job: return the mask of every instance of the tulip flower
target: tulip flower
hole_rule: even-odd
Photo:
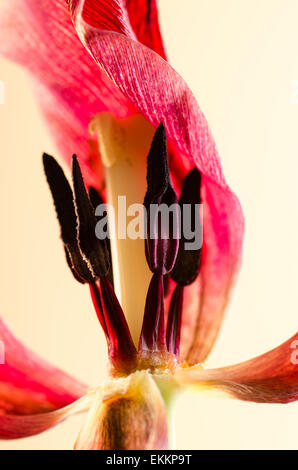
[[[298,399],[298,333],[278,347],[255,358],[232,366],[208,370],[203,366],[216,340],[240,265],[244,224],[240,203],[225,181],[215,143],[205,118],[188,86],[167,61],[159,29],[156,0],[22,0],[11,0],[1,7],[0,24],[0,52],[23,66],[30,72],[40,106],[61,155],[69,164],[72,160],[72,186],[54,157],[44,154],[45,173],[53,197],[67,262],[76,281],[89,286],[96,313],[107,340],[109,361],[107,382],[92,389],[44,361],[15,338],[1,319],[0,338],[5,347],[5,361],[0,366],[0,437],[4,439],[20,438],[42,432],[74,413],[88,412],[75,444],[75,449],[166,449],[169,444],[169,404],[175,395],[189,389],[198,391],[215,390],[236,399],[261,403],[288,403]],[[96,236],[97,219],[95,209],[103,198],[117,209],[118,195],[125,195],[128,204],[143,203],[147,211],[146,228],[158,234],[154,239],[137,240],[114,236],[110,245]],[[175,238],[172,232],[164,239],[151,216],[152,204],[169,206],[173,203],[180,206],[189,205],[192,214],[198,214],[197,205],[202,203],[199,219],[203,228],[203,246],[188,250],[186,237]],[[108,228],[114,234],[123,228],[117,222]],[[174,229],[178,218],[174,214],[172,224]]]

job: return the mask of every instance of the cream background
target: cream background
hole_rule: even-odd
[[[242,270],[220,338],[208,362],[209,366],[220,366],[250,358],[281,343],[297,331],[298,289],[298,104],[291,104],[292,82],[298,79],[297,0],[159,0],[161,23],[170,60],[192,88],[212,127],[218,146],[227,180],[240,198],[246,219],[246,232]],[[54,146],[40,117],[26,75],[17,67],[1,59],[0,78],[6,85],[6,103],[0,106],[0,212],[1,216],[0,247],[0,310],[17,335],[44,357],[91,384],[97,384],[104,378],[106,355],[104,339],[94,314],[87,289],[74,282],[67,268],[58,236],[58,229],[49,193],[42,170],[40,154],[44,151],[55,153]],[[176,415],[178,449],[226,449],[297,448],[298,404],[285,405],[261,405],[190,395],[180,398]],[[83,417],[76,417],[41,435],[21,440],[0,443],[0,449],[71,449]]]

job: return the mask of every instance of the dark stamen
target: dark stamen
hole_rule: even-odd
[[[199,273],[201,262],[201,247],[198,249],[186,249],[186,244],[189,244],[193,242],[196,236],[201,238],[202,237],[198,205],[201,204],[201,197],[200,193],[201,189],[201,173],[194,167],[188,174],[184,180],[181,195],[179,200],[179,204],[181,208],[181,227],[184,227],[184,210],[183,206],[187,204],[190,206],[189,220],[190,224],[187,224],[193,233],[196,231],[196,235],[191,239],[187,240],[184,236],[184,230],[182,230],[180,245],[175,265],[171,273],[171,278],[181,285],[189,285],[196,279]],[[199,226],[196,226],[196,221],[199,221]]]
[[[61,237],[64,244],[65,251],[67,262],[75,278],[81,283],[92,282],[93,277],[86,262],[83,258],[79,249],[77,241],[77,219],[74,206],[72,190],[62,169],[53,157],[45,153],[43,153],[43,159],[44,169],[52,195],[61,231]]]
[[[166,335],[167,347],[168,351],[172,353],[178,357],[179,355],[180,346],[181,324],[182,316],[183,300],[183,296],[184,286],[177,285],[172,297],[170,307],[167,325],[167,331]]]
[[[146,237],[145,250],[148,265],[153,274],[149,287],[147,295],[142,329],[139,344],[139,350],[165,351],[166,346],[164,319],[164,291],[163,276],[171,271],[175,262],[179,245],[179,208],[176,194],[171,184],[168,163],[166,143],[166,134],[164,126],[161,122],[155,133],[148,157],[147,168],[147,190],[144,201],[147,214],[145,233]]]
[[[92,186],[89,186],[88,193],[89,191],[89,198],[92,205],[95,210],[98,205],[104,204],[104,201],[100,194],[98,190]]]
[[[93,282],[94,278],[94,273],[90,270],[89,265],[84,258],[78,245],[78,243],[75,245],[65,245],[66,260],[74,276],[79,282],[84,283],[88,283]]]
[[[170,178],[168,165],[166,141],[166,132],[163,123],[160,123],[155,133],[147,159],[147,190],[144,203],[146,205],[150,204],[153,199],[157,199],[165,193],[170,183]]]
[[[102,327],[108,342],[109,342],[109,335],[104,315],[104,312],[102,304],[100,291],[95,282],[93,282],[89,284],[91,296],[96,313],[99,321]]]
[[[184,287],[194,282],[199,273],[201,262],[201,247],[197,249],[186,249],[188,243],[193,243],[196,236],[199,237],[200,241],[199,245],[201,246],[201,240],[202,235],[201,230],[200,217],[198,205],[201,204],[201,173],[194,167],[188,174],[184,180],[179,203],[181,210],[181,226],[183,227],[179,249],[175,265],[170,275],[174,281],[178,284],[172,296],[169,313],[167,327],[167,345],[168,351],[179,357],[181,329],[183,305],[183,297]],[[184,232],[185,205],[187,204],[191,207],[188,216],[190,218],[188,226],[191,232],[195,234],[192,239],[186,240]],[[200,233],[197,233],[199,229]]]
[[[74,154],[72,167],[73,175],[73,181],[75,198],[75,202],[78,218],[78,235],[80,248],[87,261],[90,268],[93,273],[95,278],[105,276],[109,270],[109,264],[108,253],[105,240],[99,240],[96,236],[95,232],[96,220],[94,210],[88,197],[79,165],[76,157]]]
[[[61,234],[64,244],[72,243],[76,238],[76,216],[73,201],[73,195],[72,190],[66,178],[62,169],[53,157],[45,153],[43,155],[43,163],[47,179],[54,201],[54,203],[61,229]]]
[[[140,350],[162,351],[166,349],[165,337],[164,314],[164,297],[163,276],[155,272],[150,283],[147,295],[143,324],[140,338],[139,347]]]
[[[106,277],[109,272],[109,256],[105,240],[98,240],[95,233],[96,219],[92,203],[97,206],[103,202],[99,195],[94,188],[90,188],[90,200],[87,194],[80,168],[76,156],[73,157],[73,168],[74,200],[72,190],[61,168],[53,158],[45,154],[43,158],[46,175],[53,197],[61,229],[61,234],[64,244],[67,262],[75,278],[81,283],[88,281],[94,306],[99,320],[107,339],[110,359],[118,373],[128,373],[136,368],[137,353],[123,312],[112,287],[109,281]],[[100,277],[99,286],[95,282]]]
[[[98,190],[92,186],[89,186],[89,198],[94,210],[100,205],[104,204],[104,201],[101,196]],[[113,287],[114,285],[113,273],[112,262],[112,257],[110,240],[109,235],[106,240],[106,246],[108,251],[110,263],[110,268],[107,276],[109,280]],[[98,220],[102,220],[101,219],[106,217],[106,213],[105,213],[100,217],[98,217]]]
[[[171,185],[168,165],[165,128],[161,122],[155,133],[148,157],[147,172],[147,190],[144,201],[144,205],[147,211],[146,230],[146,238],[145,251],[148,264],[152,272],[156,272],[162,274],[168,273],[173,267],[176,259],[179,243],[179,209],[177,203],[177,196]],[[171,206],[171,211],[168,210],[168,220],[162,220],[161,211],[164,208],[169,209]]]

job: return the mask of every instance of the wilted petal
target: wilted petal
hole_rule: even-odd
[[[67,406],[85,394],[87,390],[87,386],[46,362],[39,357],[27,348],[15,338],[0,317],[0,339],[4,355],[2,363],[0,363],[0,416],[4,416],[7,423],[10,423],[10,415],[27,415],[38,414],[58,409]]]
[[[73,403],[61,409],[50,412],[35,414],[24,415],[0,414],[0,439],[13,439],[26,437],[41,433],[62,421],[71,415],[88,410],[91,402],[91,395],[86,395]]]
[[[182,357],[185,357],[189,365],[204,361],[209,354],[220,330],[226,308],[230,299],[233,286],[236,280],[241,261],[242,244],[244,227],[243,213],[238,199],[229,189],[221,187],[211,180],[205,181],[203,176],[203,239],[201,268],[198,280],[192,285],[185,288],[185,296],[187,312],[183,319],[184,323],[182,329]]]
[[[69,162],[74,151],[80,156],[80,163],[85,166],[84,173],[89,183],[98,184],[98,176],[101,170],[95,142],[90,139],[88,128],[91,118],[101,111],[109,111],[119,117],[125,117],[135,112],[134,107],[96,65],[84,48],[76,35],[65,0],[9,0],[9,2],[2,2],[0,12],[0,53],[10,59],[24,66],[31,73],[34,88],[52,134],[64,158]],[[138,16],[134,15],[135,11],[136,2],[127,2],[127,12],[121,0],[113,12],[120,17],[116,22],[121,30],[129,31],[133,36],[159,52],[163,52],[159,31],[156,7],[154,1],[149,2],[138,0]],[[145,9],[145,3],[151,4],[151,14]],[[104,2],[108,13],[110,2]],[[149,14],[144,20],[141,14]],[[129,21],[134,14],[132,26]]]
[[[80,450],[143,450],[166,449],[168,444],[167,439],[167,422],[164,403],[159,390],[153,379],[147,372],[139,371],[127,377],[113,380],[107,383],[104,389],[99,389],[95,394],[84,425],[76,442],[75,449]]]
[[[161,121],[165,125],[168,137],[189,160],[194,160],[198,167],[203,167],[203,173],[222,186],[226,186],[214,141],[205,117],[199,107],[193,94],[185,82],[175,70],[155,52],[136,41],[134,35],[126,29],[122,20],[123,30],[118,25],[116,29],[111,29],[113,22],[118,23],[119,18],[110,19],[113,12],[117,16],[119,10],[115,7],[120,2],[113,0],[108,9],[92,8],[92,19],[88,13],[91,4],[101,5],[102,1],[77,0],[70,5],[75,27],[81,40],[101,69],[105,71],[128,99],[156,127]],[[107,31],[107,22],[111,31]]]
[[[117,88],[95,64],[78,39],[69,15],[65,0],[21,0],[12,0],[1,3],[0,18],[0,53],[12,60],[21,64],[30,72],[33,80],[33,88],[59,150],[68,163],[75,151],[80,157],[80,162],[84,167],[84,174],[90,183],[98,185],[99,160],[96,145],[90,138],[88,131],[88,126],[91,118],[99,112],[108,110],[120,117],[125,117],[133,112],[133,107]]]
[[[188,314],[183,316],[181,355],[191,364],[204,360],[210,351],[218,333],[233,283],[239,267],[244,225],[242,211],[238,200],[226,185],[215,144],[207,122],[188,86],[169,64],[158,55],[127,35],[104,31],[104,10],[98,13],[97,21],[93,15],[92,24],[88,22],[88,16],[84,15],[84,9],[89,2],[78,0],[77,7],[73,12],[75,25],[82,41],[91,54],[101,70],[105,71],[128,99],[156,127],[161,121],[165,125],[168,137],[174,149],[178,150],[179,157],[186,167],[195,164],[202,174],[202,189],[204,240],[202,252],[202,266],[199,281],[189,289],[192,293],[192,299],[187,308]]]
[[[226,186],[214,142],[205,118],[199,108],[193,95],[183,80],[160,56],[136,41],[138,39],[161,53],[161,42],[148,43],[148,37],[156,37],[158,29],[155,2],[147,2],[153,13],[151,27],[150,22],[137,18],[133,12],[136,2],[128,2],[126,11],[122,0],[107,2],[91,0],[83,2],[79,0],[69,2],[80,37],[100,67],[93,61],[73,32],[73,27],[67,13],[64,0],[40,0],[37,5],[35,0],[11,0],[5,4],[0,23],[0,50],[29,69],[35,80],[35,87],[48,122],[63,155],[68,160],[75,149],[83,163],[86,182],[97,185],[100,172],[96,143],[90,140],[87,129],[90,119],[99,112],[108,110],[118,117],[126,117],[138,110],[156,126],[162,121],[165,125],[172,144],[170,168],[174,169],[173,179],[178,182],[194,162],[202,173],[205,239],[202,256],[203,260],[200,281],[190,288],[194,293],[192,301],[188,304],[182,331],[182,355],[191,364],[204,360],[215,340],[239,263],[243,230],[243,219],[239,202]],[[138,6],[145,6],[145,1],[138,0]],[[102,31],[109,29],[113,32]]]
[[[159,28],[158,15],[156,0],[86,0],[82,2],[81,0],[67,0],[67,3],[73,16],[80,15],[89,24],[97,28],[122,33],[136,40],[150,48],[165,58],[165,53]]]
[[[235,398],[247,401],[270,403],[287,403],[292,402],[298,399],[298,333],[290,339],[278,347],[266,353],[248,361],[231,366],[217,369],[204,370],[199,366],[195,366],[191,368],[181,369],[176,373],[176,378],[179,383],[185,386],[202,390],[206,388],[210,388],[229,395]]]

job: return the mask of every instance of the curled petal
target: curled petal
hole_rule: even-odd
[[[235,279],[239,268],[244,226],[243,215],[239,201],[226,184],[213,138],[207,122],[190,89],[180,76],[171,66],[152,50],[135,41],[131,36],[103,30],[103,10],[99,14],[102,24],[100,28],[100,21],[88,23],[88,19],[84,14],[84,9],[89,2],[78,0],[76,10],[72,12],[75,25],[80,38],[100,68],[115,83],[130,102],[156,127],[161,121],[165,125],[168,139],[178,155],[185,168],[195,165],[202,173],[202,192],[204,237],[202,251],[202,263],[200,279],[190,289],[193,295],[192,301],[187,306],[187,314],[183,315],[181,355],[190,364],[203,361],[209,353],[217,336]]]
[[[156,0],[87,0],[83,2],[83,7],[81,11],[82,16],[87,23],[95,27],[106,30],[118,32],[129,36],[150,48],[165,58],[165,53],[159,28],[158,15]],[[70,10],[74,16],[79,14],[82,4],[81,0],[67,0],[68,5]]]
[[[71,415],[81,412],[87,411],[91,402],[91,395],[86,395],[73,403],[63,408],[51,412],[23,415],[0,414],[0,439],[9,439],[22,438],[38,434],[50,428],[64,420]]]
[[[194,161],[204,174],[224,187],[226,186],[214,140],[205,117],[199,107],[193,94],[181,76],[164,60],[152,50],[136,41],[134,35],[127,30],[125,35],[119,27],[108,31],[105,26],[107,21],[112,22],[110,17],[113,4],[115,15],[118,1],[113,0],[107,14],[106,9],[94,8],[92,21],[87,13],[91,4],[96,4],[100,7],[101,1],[75,0],[75,8],[71,8],[74,23],[79,37],[98,65],[118,87],[126,98],[156,127],[161,121],[165,125],[167,136],[190,161]]]
[[[79,40],[73,27],[65,0],[11,0],[0,5],[0,53],[10,59],[24,66],[31,73],[35,92],[52,134],[63,157],[70,163],[71,156],[75,151],[79,156],[88,183],[98,184],[98,178],[100,167],[96,142],[91,139],[88,132],[89,121],[100,111],[110,111],[118,117],[126,117],[135,112],[134,107],[104,73],[100,71]],[[161,53],[163,49],[160,36],[155,1],[138,0],[137,2],[119,0],[116,4],[107,1],[97,2],[97,6],[106,9],[108,15],[111,8],[118,19],[112,19],[112,26],[118,30],[128,32],[135,38]],[[150,4],[150,11],[145,7],[145,3]],[[78,2],[73,1],[69,4],[74,5]],[[92,12],[92,2],[89,10]]]
[[[179,183],[183,175],[195,164],[202,172],[202,191],[204,208],[204,242],[202,252],[202,266],[200,280],[188,289],[195,294],[187,306],[187,314],[183,316],[181,354],[191,364],[204,360],[211,349],[218,332],[233,283],[238,270],[243,232],[243,218],[239,202],[226,185],[213,138],[205,118],[186,83],[154,49],[161,54],[161,43],[150,38],[159,36],[155,1],[147,1],[147,19],[137,17],[134,6],[139,5],[144,12],[145,0],[132,1],[74,0],[68,2],[78,34],[93,58],[94,62],[74,33],[64,0],[23,0],[11,0],[4,5],[0,21],[0,51],[26,67],[34,78],[41,105],[60,150],[68,161],[74,149],[80,157],[87,183],[98,186],[101,173],[95,141],[91,140],[87,130],[90,119],[100,112],[107,111],[124,118],[138,111],[156,126],[162,121],[165,125],[172,149],[170,169],[174,169],[173,179]]]
[[[212,348],[219,332],[224,316],[241,263],[242,244],[244,228],[244,221],[241,206],[236,196],[230,191],[223,188],[210,180],[203,182],[203,240],[201,265],[199,279],[193,284],[185,288],[185,295],[187,312],[183,319],[181,344],[183,357],[192,365],[198,362],[204,362]]]
[[[132,27],[139,41],[143,44],[152,49],[165,59],[166,56],[162,40],[159,28],[157,7],[156,0],[126,0],[126,6]]]
[[[200,390],[211,388],[229,395],[234,398],[247,401],[266,403],[288,403],[298,400],[298,332],[293,337],[278,347],[264,354],[250,360],[232,366],[216,369],[204,370],[199,366],[182,369],[176,372],[176,380],[182,385]]]
[[[12,0],[1,4],[0,15],[0,53],[10,59],[24,66],[29,72],[33,81],[33,88],[50,130],[61,154],[70,165],[72,153],[76,152],[80,157],[80,162],[84,169],[84,174],[88,183],[99,184],[98,177],[100,166],[96,142],[91,139],[88,130],[89,121],[100,111],[110,111],[119,117],[125,117],[135,111],[133,107],[123,95],[104,73],[100,71],[78,39],[69,15],[65,0],[21,0]]]
[[[0,415],[7,423],[13,415],[28,415],[39,414],[65,407],[75,401],[86,393],[87,386],[46,362],[28,349],[15,338],[0,317],[0,344],[3,350],[3,363],[0,363]]]

